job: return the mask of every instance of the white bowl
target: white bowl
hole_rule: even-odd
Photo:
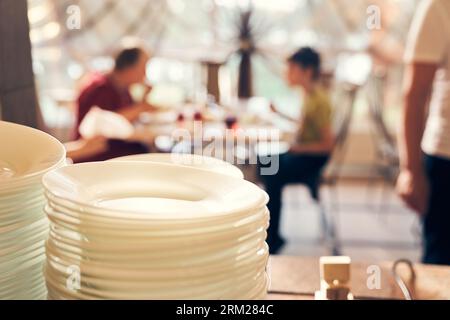
[[[41,179],[44,173],[65,164],[65,149],[61,143],[46,133],[27,127],[11,123],[0,121],[0,299],[38,299],[44,297],[46,291],[42,268],[45,257],[45,248],[44,243],[48,233],[48,221],[44,213],[45,199]]]
[[[41,175],[48,171],[61,165],[65,160],[66,151],[64,147],[58,140],[47,134],[41,131],[28,127],[7,122],[0,121],[0,146],[1,150],[0,157],[0,190],[10,189],[26,183],[39,181]]]

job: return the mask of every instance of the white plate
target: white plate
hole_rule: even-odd
[[[23,272],[18,273],[17,268],[22,265],[31,261],[43,263],[45,259],[45,253],[44,240],[43,238],[39,244],[40,246],[32,251],[16,258],[11,257],[11,260],[6,263],[1,263],[0,266],[1,274],[19,274],[23,277],[24,276]]]
[[[57,169],[45,175],[43,181],[47,203],[45,210],[50,221],[50,232],[46,247],[45,275],[49,299],[253,299],[263,296],[267,286],[266,266],[269,253],[265,241],[269,218],[266,206],[268,199],[267,194],[255,185],[239,177],[192,166],[155,162],[144,160],[140,161],[115,161],[74,165]],[[68,290],[66,282],[74,265],[80,268],[81,288],[77,291]]]
[[[150,256],[152,252],[158,252],[161,256],[169,255],[171,251],[175,250],[180,251],[180,255],[185,255],[190,253],[203,252],[209,250],[223,250],[230,246],[235,246],[250,240],[252,237],[264,237],[268,222],[266,217],[260,224],[256,224],[253,230],[249,228],[246,233],[241,232],[240,236],[216,236],[214,237],[201,235],[185,237],[189,240],[184,241],[178,237],[173,240],[167,237],[163,238],[136,237],[132,238],[109,237],[79,233],[85,231],[81,228],[79,232],[70,230],[53,224],[51,225],[50,234],[54,239],[66,245],[74,247],[87,253],[92,252],[100,252],[105,256],[109,255],[120,254],[130,255],[141,254],[144,256]],[[221,242],[207,242],[205,241],[221,239]]]
[[[48,220],[44,215],[42,218],[25,224],[21,224],[3,227],[0,232],[0,242],[3,244],[10,240],[15,242],[19,242],[19,239],[30,237],[30,235],[43,229],[48,228]]]
[[[75,246],[70,244],[62,239],[56,239],[52,236],[47,245],[54,249],[56,255],[59,251],[61,259],[63,256],[74,261],[85,261],[94,265],[99,262],[101,267],[109,266],[113,269],[118,269],[130,267],[146,270],[148,268],[181,268],[197,266],[201,266],[205,263],[211,264],[213,263],[218,264],[229,263],[237,259],[241,259],[257,251],[262,246],[266,236],[264,232],[250,234],[249,238],[238,241],[225,243],[222,247],[205,246],[205,242],[199,241],[197,247],[206,247],[198,249],[193,245],[182,250],[175,248],[167,249],[149,248],[140,252],[136,251],[132,252],[120,251],[115,252],[98,250],[88,250],[79,249]]]
[[[77,292],[69,291],[64,284],[66,277],[57,274],[47,266],[45,269],[47,283],[51,292],[55,291],[69,299],[77,298],[82,299],[159,299],[211,299],[250,298],[260,291],[261,287],[265,287],[267,277],[263,269],[260,268],[257,273],[253,270],[219,275],[214,280],[210,281],[205,284],[195,285],[196,281],[193,278],[190,283],[174,283],[169,286],[164,286],[155,287],[155,285],[147,287],[145,282],[138,286],[131,283],[122,283],[115,281],[105,281],[81,276],[81,288]],[[256,273],[257,277],[250,279]]]
[[[208,263],[206,270],[207,273],[210,268],[228,265],[237,259],[248,259],[255,254],[256,250],[261,247],[264,238],[262,236],[250,238],[247,242],[240,243],[227,249],[226,244],[222,247],[213,248],[208,246],[202,250],[192,250],[176,251],[172,252],[168,250],[162,252],[152,249],[144,251],[140,254],[136,252],[123,254],[118,252],[112,253],[97,251],[93,251],[77,250],[76,247],[64,245],[60,241],[49,240],[49,244],[60,258],[67,261],[78,262],[86,268],[92,267],[95,271],[95,262],[101,262],[101,268],[109,268],[121,272],[115,277],[135,277],[135,275],[124,274],[122,270],[129,269],[148,271],[152,270],[154,275],[159,270],[163,270],[167,271],[168,267],[172,271],[186,274],[185,270],[188,268],[204,269],[199,274],[205,273],[204,266]],[[214,252],[220,252],[222,256],[214,255]],[[107,277],[103,273],[98,277]],[[189,273],[194,273],[194,270],[189,270]],[[152,273],[147,273],[148,276],[152,276]]]
[[[224,261],[220,264],[208,264],[205,262],[203,266],[188,267],[175,269],[171,268],[162,268],[156,269],[150,265],[147,269],[134,268],[133,266],[111,268],[99,262],[95,263],[88,261],[77,262],[67,258],[65,256],[56,259],[53,248],[48,248],[49,251],[46,265],[66,276],[70,275],[70,267],[78,266],[81,275],[89,278],[110,281],[126,283],[147,282],[148,287],[171,285],[174,283],[187,283],[194,281],[205,283],[219,275],[246,269],[247,271],[264,269],[267,262],[268,255],[267,251],[260,255],[252,254],[248,254],[246,258],[238,262],[228,261],[228,264]]]
[[[0,190],[8,189],[30,181],[47,171],[58,166],[65,161],[65,150],[63,145],[57,140],[51,136],[38,130],[28,127],[7,122],[0,121]]]
[[[10,260],[11,254],[17,254],[18,251],[22,249],[30,249],[34,247],[36,243],[47,237],[48,233],[48,225],[41,225],[43,226],[38,226],[34,229],[32,235],[31,233],[26,237],[17,237],[17,236],[10,240],[6,241],[2,238],[0,249],[0,262],[4,259]],[[9,255],[6,257],[4,256]]]
[[[43,192],[43,188],[40,181],[41,177],[39,177],[39,181],[33,184],[29,185],[27,185],[19,190],[15,189],[11,189],[9,188],[0,193],[0,198],[2,203],[7,201],[8,202],[12,202],[24,199],[30,199],[35,197],[42,196]]]
[[[260,207],[268,202],[268,195],[257,186],[244,180],[196,168],[157,163],[131,162],[99,162],[74,165],[60,168],[46,174],[43,178],[43,183],[48,192],[56,197],[67,201],[76,210],[81,208],[95,212],[99,210],[104,212],[113,217],[160,219],[194,219],[218,216],[226,216]]]
[[[212,286],[200,288],[200,293],[198,288],[188,288],[184,290],[176,289],[162,291],[160,290],[147,290],[139,292],[129,293],[118,290],[99,290],[93,286],[82,286],[81,290],[77,291],[68,290],[65,285],[52,277],[51,273],[46,270],[47,286],[49,290],[49,297],[52,299],[81,299],[85,300],[96,299],[187,299],[199,299],[203,300],[210,299],[246,299],[255,299],[264,296],[267,289],[267,275],[262,272],[258,278],[251,281],[246,281],[245,276],[232,278],[225,282],[212,283]]]
[[[161,298],[167,297],[176,298],[183,297],[187,290],[192,298],[202,298],[200,291],[209,291],[216,299],[221,297],[219,288],[212,289],[217,282],[227,283],[221,290],[229,291],[240,285],[246,285],[250,288],[256,285],[252,282],[258,280],[263,273],[265,278],[265,268],[268,257],[268,249],[266,244],[265,249],[259,254],[253,254],[236,262],[230,261],[226,268],[222,268],[206,263],[201,267],[194,269],[181,269],[176,272],[171,269],[149,270],[123,269],[114,271],[100,263],[95,267],[88,261],[81,263],[80,268],[82,285],[81,292],[91,292],[96,297],[117,298],[121,295],[124,299],[137,298]],[[50,249],[46,269],[48,284],[65,292],[65,282],[69,275],[69,266],[76,264],[72,261],[62,258],[54,259],[51,247]],[[237,298],[242,292],[237,291],[231,297]],[[242,276],[237,283],[231,284],[234,280]],[[138,292],[147,291],[140,294]]]
[[[170,227],[159,230],[149,230],[133,228],[128,229],[110,228],[106,226],[83,223],[72,225],[73,222],[67,220],[65,214],[58,214],[47,209],[52,225],[56,232],[60,229],[75,241],[78,239],[80,246],[92,244],[103,246],[104,250],[127,247],[133,248],[145,245],[149,248],[150,246],[169,249],[172,248],[187,248],[210,241],[230,242],[235,241],[255,232],[263,232],[268,225],[269,217],[267,211],[258,213],[242,221],[223,225],[212,225],[211,227],[173,230]]]
[[[42,194],[41,196],[35,198],[28,201],[25,201],[13,204],[9,203],[9,204],[0,209],[1,220],[5,221],[10,218],[15,218],[13,217],[19,218],[23,216],[23,212],[28,212],[37,208],[41,208],[41,212],[45,204],[45,198]]]
[[[130,220],[126,215],[125,217],[118,215],[111,216],[108,210],[103,210],[99,208],[87,208],[80,206],[75,206],[70,201],[58,198],[47,192],[46,195],[49,206],[56,211],[63,212],[67,215],[88,222],[97,222],[109,225],[113,224],[117,226],[129,227],[130,225],[136,228],[142,227],[143,229],[164,228],[178,228],[185,229],[190,228],[193,226],[206,226],[215,225],[221,223],[234,222],[247,217],[257,211],[265,210],[265,202],[263,202],[261,207],[234,213],[233,215],[225,216],[213,216],[194,219],[190,218],[182,219],[152,219],[151,217],[143,215],[140,217],[134,217]]]
[[[131,231],[134,238],[145,235],[155,237],[169,237],[214,233],[219,233],[225,231],[229,232],[233,230],[237,230],[245,227],[252,223],[262,223],[268,215],[267,210],[265,207],[243,212],[241,215],[236,215],[236,219],[232,219],[217,221],[209,221],[197,223],[180,223],[172,220],[171,223],[157,223],[160,221],[142,221],[142,223],[128,223],[111,219],[107,220],[97,216],[85,213],[75,212],[54,204],[50,203],[44,209],[47,215],[53,223],[63,225],[65,228],[76,231],[83,230],[83,233],[89,233],[89,231],[106,236],[111,235],[115,236],[120,234],[126,237]]]
[[[216,172],[232,176],[243,179],[244,177],[242,171],[238,168],[229,163],[219,159],[193,154],[162,153],[153,153],[151,154],[146,154],[127,156],[109,160],[112,161],[132,161],[147,162],[168,163],[199,168]]]

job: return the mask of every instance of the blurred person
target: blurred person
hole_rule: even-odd
[[[405,55],[406,67],[404,83],[404,114],[399,142],[401,163],[401,170],[397,184],[397,190],[406,204],[420,215],[423,221],[424,250],[423,263],[450,265],[450,1],[444,0],[424,0],[418,7],[411,28],[407,48]],[[427,106],[430,110],[427,116]]]
[[[284,186],[290,183],[301,182],[319,176],[328,161],[333,145],[332,123],[331,119],[332,109],[328,95],[319,83],[321,72],[321,57],[313,48],[305,47],[300,49],[287,60],[287,82],[291,87],[303,89],[304,99],[300,121],[291,118],[281,113],[272,105],[272,111],[289,120],[294,121],[298,127],[295,140],[291,145],[289,152],[280,155],[278,172],[273,175],[261,176],[270,198],[268,206],[271,217],[267,240],[272,254],[276,254],[281,249],[285,242],[280,233],[280,223],[282,192]]]
[[[142,112],[153,111],[153,107],[146,102],[147,96],[151,89],[145,82],[146,74],[146,68],[149,58],[149,54],[143,49],[139,47],[132,47],[121,50],[116,56],[113,70],[105,74],[96,74],[92,75],[87,83],[82,88],[77,100],[76,131],[76,140],[81,138],[79,127],[85,117],[91,109],[96,106],[102,109],[115,112],[122,115],[131,122],[135,121]],[[107,141],[108,146],[106,151],[102,150],[96,154],[92,154],[87,158],[79,161],[99,161],[130,154],[144,153],[148,151],[146,147],[140,143],[128,142],[120,140],[110,139]],[[143,84],[146,88],[142,101],[134,102],[129,91],[131,86],[138,83]]]

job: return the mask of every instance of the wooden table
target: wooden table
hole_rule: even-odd
[[[271,256],[268,269],[271,277],[271,285],[269,292],[268,299],[279,300],[307,300],[314,299],[314,292],[318,289],[320,284],[319,269],[319,258],[315,258],[280,256]],[[405,299],[394,280],[391,270],[393,263],[391,262],[374,263],[366,262],[352,262],[351,269],[351,290],[356,299]],[[450,267],[415,264],[414,266],[416,277],[414,283],[409,282],[408,286],[412,292],[414,299],[430,300],[450,299]],[[368,266],[378,266],[381,272],[380,275],[381,285],[379,289],[369,289],[367,285],[368,273]],[[407,270],[400,267],[399,272],[406,281],[409,277]]]
[[[175,123],[165,124],[142,125],[136,126],[136,130],[134,134],[129,140],[140,141],[145,143],[152,140],[158,136],[167,136],[177,140],[184,137],[188,133],[190,140],[199,139],[204,142],[211,142],[215,140],[220,140],[231,139],[237,142],[246,143],[253,143],[271,141],[286,141],[290,139],[292,133],[281,130],[274,126],[265,124],[240,124],[235,130],[227,129],[225,125],[221,122],[196,122],[195,124],[191,121],[187,121],[183,126]],[[181,132],[184,136],[178,136]]]
[[[243,171],[246,179],[253,182],[257,182],[257,175],[256,170],[257,156],[256,147],[258,144],[274,154],[287,151],[292,133],[288,131],[283,131],[272,125],[264,124],[240,124],[236,130],[227,129],[223,122],[211,121],[197,122],[187,121],[182,125],[175,123],[144,125],[137,125],[133,136],[127,140],[140,142],[146,145],[151,152],[171,152],[177,143],[177,152],[185,152],[201,154],[214,157],[228,161],[231,161]],[[157,136],[162,140],[156,141]]]

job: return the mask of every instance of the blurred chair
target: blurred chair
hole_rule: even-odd
[[[376,176],[369,180],[369,186],[374,184],[376,179],[381,177],[382,181],[382,190],[380,198],[380,202],[389,205],[386,201],[389,197],[390,193],[390,189],[395,183],[398,174],[399,166],[399,158],[395,139],[391,134],[386,124],[383,113],[384,105],[385,90],[386,83],[384,74],[373,73],[367,85],[367,97],[369,108],[369,113],[373,126],[372,128],[373,132],[372,137],[374,142],[376,161],[373,168]],[[381,205],[377,208],[381,211]]]
[[[339,178],[343,167],[347,150],[348,144],[346,144],[349,135],[351,123],[353,118],[356,96],[360,87],[356,85],[347,83],[336,84],[333,97],[333,104],[334,108],[333,113],[333,124],[335,135],[335,142],[331,160],[327,172],[327,180],[332,181],[334,185]]]
[[[337,185],[341,176],[341,171],[343,167],[348,146],[347,142],[354,113],[356,96],[360,88],[358,85],[347,83],[338,83],[335,88],[333,99],[334,110],[333,111],[333,121],[335,136],[334,146],[328,166],[323,174],[310,182],[307,186],[313,199],[318,203],[320,211],[323,231],[325,236],[325,240],[334,255],[339,255],[341,250],[336,230],[339,222],[339,201]],[[329,196],[331,205],[331,209],[325,211],[325,207],[320,197],[319,192],[321,185],[329,185]]]
[[[360,86],[346,83],[336,84],[333,100],[334,109],[333,112],[333,122],[335,134],[335,138],[334,147],[326,171],[310,177],[298,183],[306,186],[312,199],[315,201],[319,209],[319,214],[322,230],[323,239],[327,248],[332,255],[341,255],[341,250],[336,229],[337,227],[339,208],[337,207],[338,203],[337,185],[343,165],[347,147],[346,140],[347,140],[353,115],[356,96]],[[331,201],[332,207],[327,209],[320,194],[320,189],[322,185],[327,185],[331,187],[329,193]]]

